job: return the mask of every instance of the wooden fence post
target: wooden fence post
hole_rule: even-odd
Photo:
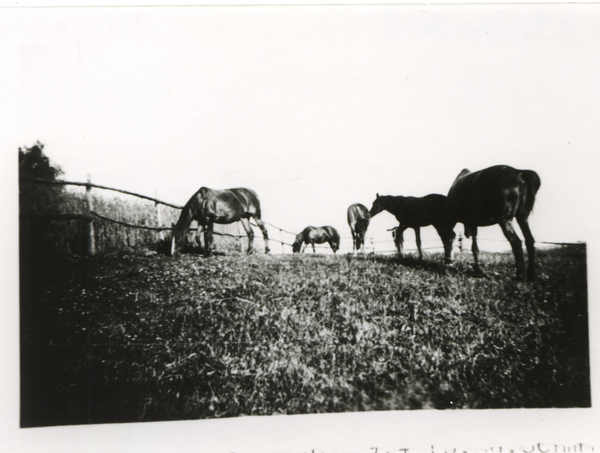
[[[91,182],[91,176],[89,173],[87,176],[86,194],[87,214],[87,250],[89,255],[92,256],[95,254],[95,247],[94,232],[92,212],[93,210],[93,205],[91,189],[92,189]]]
[[[283,230],[279,229],[280,233],[281,244],[282,254],[283,256],[284,252],[284,247],[282,231]]]
[[[155,203],[157,219],[157,225],[159,228],[162,227],[162,221],[161,214],[160,205],[157,200]],[[159,233],[159,239],[162,240],[164,239],[164,235],[162,230],[160,230]],[[158,191],[159,190],[155,189],[155,199],[158,200]]]

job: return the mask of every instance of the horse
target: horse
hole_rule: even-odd
[[[270,251],[268,244],[268,232],[261,218],[261,212],[260,203],[257,195],[253,190],[245,188],[238,188],[223,190],[216,190],[205,187],[201,187],[189,200],[184,207],[177,223],[172,230],[172,236],[170,254],[175,255],[180,249],[192,221],[196,220],[199,226],[203,226],[205,243],[204,251],[205,255],[209,256],[213,239],[213,224],[230,224],[237,221],[241,222],[248,237],[248,254],[252,253],[252,247],[254,235],[248,219],[253,218],[262,232],[265,243],[265,254]],[[198,236],[201,231],[199,227]]]
[[[303,243],[307,245],[302,249],[302,253],[308,244],[311,244],[313,249],[313,253],[316,253],[315,244],[329,243],[334,253],[339,249],[340,237],[337,231],[332,226],[315,227],[309,226],[296,236],[295,241],[292,246],[294,253],[299,253]]]
[[[384,196],[377,194],[375,200],[369,213],[372,217],[385,210],[394,215],[399,222],[399,226],[393,231],[394,241],[397,247],[399,257],[402,257],[403,235],[404,231],[408,228],[412,228],[415,232],[416,240],[420,259],[423,259],[421,245],[420,228],[433,225],[443,242],[445,247],[444,239],[448,234],[447,230],[449,225],[446,215],[446,196],[438,194],[430,194],[424,197]]]
[[[347,215],[348,223],[350,227],[353,240],[353,253],[356,253],[360,248],[364,253],[364,238],[370,221],[370,217],[368,209],[364,205],[357,203],[350,206],[347,211]]]
[[[525,239],[528,256],[527,278],[532,282],[535,278],[535,254],[534,239],[528,223],[528,218],[533,209],[536,195],[541,185],[541,179],[534,170],[520,170],[504,165],[497,165],[471,173],[468,169],[462,170],[450,188],[447,198],[447,215],[453,227],[458,222],[463,223],[466,237],[472,237],[472,251],[474,259],[474,267],[477,273],[485,275],[478,263],[477,228],[499,224],[505,236],[510,243],[515,258],[517,279],[524,279],[525,268],[522,244],[512,225],[512,219],[516,218]],[[446,250],[446,258],[450,260],[451,246],[454,236],[453,232],[445,240],[451,245]]]

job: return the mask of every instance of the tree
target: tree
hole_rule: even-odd
[[[49,185],[31,182],[30,179],[33,178],[55,181],[63,172],[58,165],[53,165],[43,151],[44,145],[38,141],[31,147],[19,148],[19,195],[20,213],[23,215],[32,215],[48,213],[55,213],[59,211],[64,193],[64,187],[59,185]]]
[[[25,178],[37,178],[55,181],[63,172],[59,166],[50,164],[50,160],[43,152],[44,145],[38,141],[31,147],[19,148],[19,177],[20,181]]]

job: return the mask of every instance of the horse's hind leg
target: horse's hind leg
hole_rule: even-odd
[[[522,232],[525,239],[528,256],[528,262],[527,277],[529,281],[533,281],[535,278],[535,241],[530,229],[528,222],[527,216],[522,216],[517,216],[517,221],[520,227]]]
[[[251,254],[253,249],[253,242],[254,234],[248,219],[242,218],[240,221],[248,237],[248,245],[247,254]]]
[[[501,220],[499,223],[505,236],[510,243],[515,258],[516,264],[516,279],[523,279],[524,275],[524,260],[522,247],[522,243],[518,236],[514,230],[511,220]]]
[[[253,218],[256,222],[262,233],[264,239],[265,245],[265,251],[266,255],[270,251],[269,244],[268,232],[265,226],[263,221],[259,218]]]

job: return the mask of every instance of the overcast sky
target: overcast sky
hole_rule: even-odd
[[[65,170],[64,179],[83,181],[89,172],[94,182],[153,196],[157,189],[160,199],[182,205],[202,186],[221,188],[247,186],[259,192],[265,221],[295,232],[307,225],[333,225],[347,237],[346,208],[355,201],[370,206],[377,193],[421,196],[431,193],[446,193],[457,174],[465,167],[475,170],[499,163],[537,170],[543,183],[531,223],[537,241],[587,241],[592,230],[586,223],[586,198],[580,196],[599,169],[591,160],[600,142],[598,81],[600,77],[598,9],[592,5],[466,6],[398,6],[141,8],[26,10],[19,38],[18,146],[31,146],[37,139],[46,145],[46,154]],[[369,234],[390,235],[384,230],[397,224],[393,216],[381,213],[373,222]],[[499,226],[481,230],[482,238],[491,232],[501,238]]]

